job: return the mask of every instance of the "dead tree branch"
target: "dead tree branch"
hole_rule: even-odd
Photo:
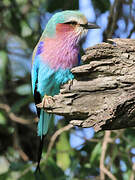
[[[89,127],[93,126],[96,131],[103,130],[111,130],[124,128],[131,127],[135,127],[135,40],[131,39],[114,39],[108,41],[111,43],[102,43],[90,48],[86,49],[86,54],[81,58],[87,64],[72,69],[72,73],[74,74],[75,78],[71,85],[71,82],[64,85],[61,88],[60,94],[54,96],[55,102],[50,106],[46,107],[45,111],[56,114],[65,116],[67,120],[70,120],[70,124],[76,126],[85,127]]]

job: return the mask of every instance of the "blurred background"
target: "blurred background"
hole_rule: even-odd
[[[30,0],[0,0],[0,180],[34,180],[35,178],[45,180],[77,180],[97,180],[102,178],[104,180],[112,179],[125,180],[135,180],[135,128],[115,131],[108,131],[95,133],[93,128],[74,128],[60,134],[57,138],[50,152],[47,160],[44,159],[52,136],[57,130],[67,125],[68,121],[56,117],[54,125],[52,125],[46,138],[43,153],[43,159],[41,165],[42,174],[34,177],[35,163],[37,156],[38,139],[36,130],[37,120],[35,108],[33,101],[33,96],[31,90],[31,80],[30,76],[32,52],[42,33],[48,20],[56,12],[68,9],[79,9],[85,14],[89,21],[97,24],[102,28],[99,30],[91,30],[82,46],[84,49],[88,47],[107,40],[109,38],[135,38],[135,0],[38,0],[34,1]]]

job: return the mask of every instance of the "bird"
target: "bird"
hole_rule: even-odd
[[[54,119],[54,114],[49,114],[45,112],[43,108],[40,108],[41,103],[45,107],[49,102],[53,100],[53,96],[60,92],[60,86],[65,83],[74,79],[74,76],[71,71],[72,68],[80,65],[81,60],[80,51],[80,40],[85,37],[89,29],[95,29],[100,28],[98,25],[88,22],[87,17],[78,10],[67,10],[55,13],[48,22],[35,48],[33,52],[32,59],[32,69],[31,73],[32,79],[32,89],[34,97],[37,113],[39,119],[38,122],[37,133],[40,138],[40,143],[37,162],[38,162],[36,170],[40,170],[40,162],[41,158],[44,138],[48,131],[50,122]]]

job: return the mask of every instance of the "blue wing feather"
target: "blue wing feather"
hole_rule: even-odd
[[[32,87],[33,93],[34,95],[34,91],[36,86],[36,82],[38,77],[39,63],[39,59],[37,58],[35,58],[32,66],[31,76],[32,78]]]
[[[44,42],[42,41],[40,41],[37,48],[36,55],[36,56],[42,53],[43,49]]]

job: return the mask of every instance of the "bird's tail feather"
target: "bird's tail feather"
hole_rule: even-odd
[[[38,172],[38,170],[40,174],[40,162],[42,154],[43,145],[44,137],[46,136],[43,136],[41,140],[40,138],[40,142],[38,152],[37,162],[38,162],[36,169],[36,171],[34,172]]]
[[[43,144],[44,138],[48,130],[49,126],[51,120],[53,115],[51,114],[49,114],[43,111],[45,110],[41,109],[39,122],[38,123],[38,136],[39,136],[41,137],[40,142],[39,148],[38,151],[38,156],[37,163],[38,161],[37,167],[35,172],[39,171],[40,173],[40,162],[42,154]]]
[[[47,113],[42,109],[41,109],[39,122],[38,123],[38,136],[40,136],[42,140],[42,136],[46,134],[47,133],[51,118],[52,118],[52,115]]]

